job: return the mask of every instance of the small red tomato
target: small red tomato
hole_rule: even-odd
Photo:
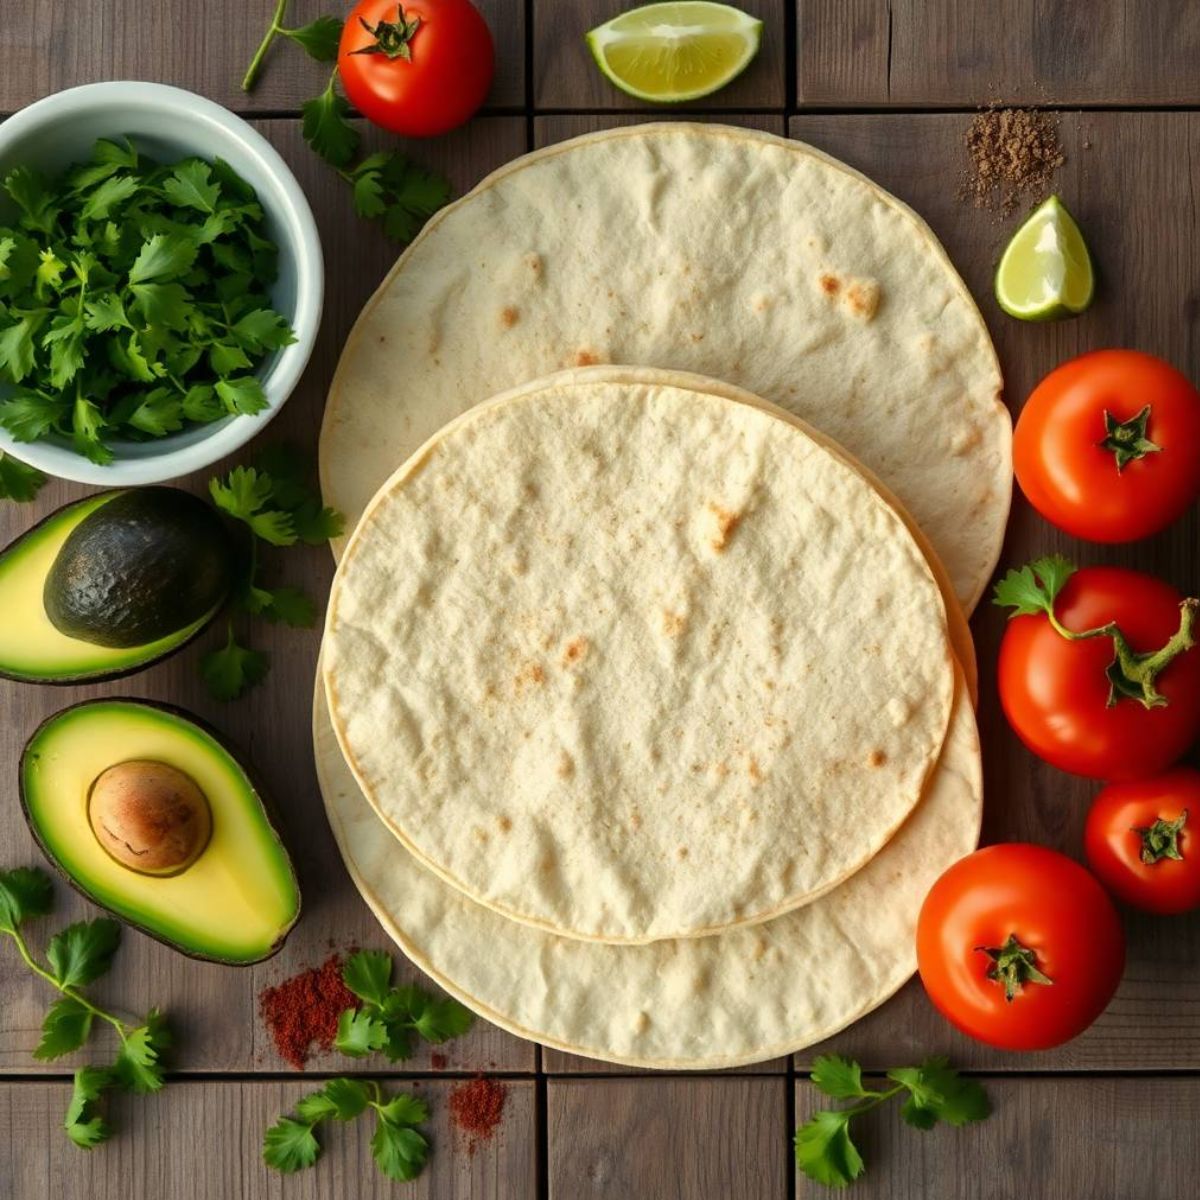
[[[1104,636],[1072,641],[1056,631],[1045,613],[1012,617],[1002,639],[997,667],[1001,704],[1014,731],[1036,755],[1065,771],[1094,778],[1117,780],[1153,776],[1179,760],[1200,732],[1200,650],[1185,649],[1159,672],[1155,682],[1164,703],[1147,708],[1140,699],[1121,695],[1110,704],[1112,689],[1107,673],[1116,653],[1113,637]],[[1180,631],[1183,596],[1167,583],[1138,571],[1100,567],[1081,569],[1072,574],[1053,603],[1058,622],[1070,631],[1083,632],[1115,622],[1134,652],[1160,651]]]
[[[1110,349],[1088,353],[1068,361],[1045,377],[1030,396],[1015,426],[1013,448],[1016,477],[1024,494],[1046,519],[1075,536],[1099,542],[1125,542],[1152,535],[1180,517],[1200,493],[1200,393],[1183,374],[1156,356],[1129,350]]]
[[[1013,843],[980,849],[950,867],[931,888],[919,916],[917,935],[918,968],[926,990],[937,1009],[961,1031],[997,1048],[1023,1050],[1044,1049],[1063,1043],[1086,1029],[1107,1006],[1121,978],[1125,958],[1124,937],[1116,910],[1099,883],[1079,863],[1041,846]]]
[[[1111,892],[1130,905],[1159,914],[1184,913],[1200,906],[1200,836],[1192,836],[1200,819],[1200,772],[1189,768],[1177,768],[1155,778],[1106,786],[1097,796],[1089,812],[1084,831],[1084,850],[1093,871]]]
[[[426,137],[446,133],[467,121],[484,102],[494,73],[494,42],[484,18],[469,0],[410,0],[402,5],[393,0],[359,0],[345,22],[338,53],[338,68],[348,100],[373,123],[403,136]]]

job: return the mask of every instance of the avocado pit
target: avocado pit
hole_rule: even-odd
[[[132,760],[113,765],[101,773],[92,784],[88,798],[88,821],[99,844],[117,863],[140,874],[167,875],[180,873],[192,865],[208,845],[212,829],[212,815],[208,799],[190,776],[166,763],[146,760]]]

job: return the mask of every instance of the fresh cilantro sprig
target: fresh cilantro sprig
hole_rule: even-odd
[[[107,1067],[85,1066],[75,1071],[73,1093],[64,1120],[64,1130],[75,1145],[88,1150],[109,1138],[111,1131],[102,1113],[104,1094],[112,1088],[138,1093],[159,1091],[165,1082],[161,1057],[172,1041],[162,1013],[152,1008],[140,1024],[132,1024],[95,1004],[81,989],[108,972],[120,943],[121,926],[107,917],[69,925],[50,938],[45,950],[45,965],[34,957],[22,928],[28,921],[49,914],[54,902],[50,878],[38,868],[16,868],[0,871],[0,933],[10,938],[27,967],[61,994],[44,1015],[41,1040],[32,1055],[38,1060],[51,1060],[80,1049],[90,1037],[96,1019],[109,1024],[120,1042],[115,1060]]]
[[[344,1010],[340,1016],[334,1045],[339,1051],[351,1057],[361,1057],[380,1050],[393,1062],[411,1057],[416,1036],[432,1044],[439,1044],[468,1031],[473,1023],[473,1014],[456,1000],[448,997],[436,997],[414,985],[392,986],[393,961],[387,952],[366,950],[353,953],[343,965],[343,980],[347,988],[363,1002],[359,1007]]]
[[[356,211],[366,219],[381,219],[387,237],[403,244],[412,240],[425,222],[449,201],[450,185],[443,177],[415,165],[400,151],[374,153],[354,164],[361,145],[361,134],[350,121],[351,107],[338,88],[338,71],[335,66],[323,91],[302,105],[302,134],[312,149],[352,187]],[[253,90],[268,50],[280,35],[296,43],[318,62],[336,61],[343,22],[324,16],[307,26],[292,30],[283,25],[290,0],[278,0],[271,23],[242,81],[243,91]],[[408,42],[421,20],[406,20],[399,8],[397,22],[380,22],[371,32],[379,38],[378,49],[392,57],[410,57]]]
[[[1069,638],[1076,636],[1058,624],[1054,611],[1055,601],[1067,582],[1076,571],[1075,565],[1061,555],[1051,555],[1037,560],[1018,569],[1010,569],[994,589],[993,603],[1000,607],[1012,610],[1009,616],[1046,614],[1061,635]]]
[[[40,471],[0,451],[0,499],[7,499],[19,502],[28,502],[34,499],[46,481],[45,475]]]
[[[1055,604],[1066,583],[1076,572],[1076,567],[1061,555],[1052,555],[1017,569],[1010,569],[994,588],[993,604],[1010,610],[1009,618],[1044,614],[1053,630],[1061,637],[1071,642],[1102,638],[1111,639],[1114,655],[1105,672],[1109,685],[1108,706],[1112,707],[1123,699],[1134,699],[1147,709],[1166,706],[1169,700],[1157,688],[1158,675],[1175,659],[1195,646],[1194,624],[1200,601],[1190,596],[1181,603],[1179,626],[1163,646],[1154,651],[1140,652],[1134,650],[1116,621],[1079,631],[1069,629],[1059,619],[1055,611]]]
[[[424,1100],[408,1093],[386,1094],[377,1082],[348,1078],[335,1078],[300,1100],[293,1115],[285,1115],[266,1131],[263,1143],[263,1157],[267,1165],[281,1172],[290,1173],[315,1165],[323,1150],[315,1130],[329,1118],[345,1122],[358,1119],[368,1108],[374,1110],[376,1122],[371,1144],[373,1157],[381,1173],[395,1181],[410,1181],[421,1173],[428,1155],[429,1143],[416,1126],[428,1120],[428,1107]]]
[[[166,436],[187,426],[260,411],[268,402],[254,370],[266,355],[295,340],[287,321],[274,310],[266,289],[275,278],[277,254],[254,190],[225,162],[189,158],[163,165],[143,154],[129,139],[96,141],[89,160],[49,178],[20,165],[2,179],[16,215],[0,229],[0,379],[8,392],[0,404],[0,424],[20,442],[58,436],[96,464],[112,461],[111,439],[142,441]],[[32,476],[15,485],[28,491]]]
[[[856,1101],[846,1108],[818,1111],[797,1130],[794,1143],[796,1163],[808,1178],[830,1187],[846,1187],[865,1172],[865,1164],[849,1133],[853,1119],[902,1094],[906,1096],[900,1114],[910,1126],[925,1132],[941,1121],[956,1127],[986,1118],[992,1109],[981,1084],[961,1077],[944,1056],[929,1057],[918,1067],[891,1069],[886,1077],[894,1086],[880,1090],[866,1087],[858,1063],[836,1055],[819,1056],[810,1077],[816,1087],[831,1098]]]
[[[301,542],[315,546],[341,534],[344,522],[340,514],[323,504],[318,491],[309,484],[310,465],[302,456],[282,445],[264,450],[250,467],[235,467],[225,476],[210,479],[209,494],[218,509],[247,527],[251,536],[244,578],[235,596],[235,606],[245,613],[295,627],[310,627],[316,622],[316,605],[302,590],[291,586],[267,588],[259,577],[259,543],[280,549]],[[240,644],[230,618],[224,644],[207,652],[201,659],[201,673],[214,697],[223,700],[234,700],[263,679],[269,670],[267,655]]]

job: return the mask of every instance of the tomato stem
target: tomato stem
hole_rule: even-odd
[[[1195,645],[1194,624],[1200,601],[1190,597],[1181,602],[1179,627],[1160,649],[1146,653],[1134,652],[1117,623],[1113,622],[1085,631],[1072,631],[1061,624],[1051,607],[1046,611],[1051,625],[1060,636],[1071,641],[1110,637],[1114,647],[1114,659],[1105,672],[1110,682],[1109,708],[1123,698],[1135,699],[1148,709],[1167,705],[1168,701],[1157,689],[1156,682],[1159,675],[1175,659]]]
[[[276,7],[270,24],[248,67],[240,86],[244,92],[250,92],[255,85],[266,55],[277,36],[284,32],[282,25],[290,0],[277,0]]]
[[[1185,826],[1188,813],[1185,808],[1173,822],[1160,817],[1147,827],[1133,827],[1132,831],[1139,835],[1142,844],[1140,854],[1141,861],[1148,865],[1154,865],[1164,858],[1182,861],[1183,857],[1178,844],[1179,836]]]
[[[1150,440],[1146,432],[1152,408],[1148,403],[1134,416],[1125,421],[1119,421],[1106,409],[1104,413],[1106,436],[1098,445],[1114,455],[1118,475],[1130,461],[1135,461],[1148,454],[1160,452],[1162,448]]]
[[[987,978],[1003,984],[1006,1002],[1011,1003],[1028,982],[1051,986],[1053,982],[1037,965],[1036,952],[1020,943],[1014,932],[1010,934],[1002,947],[974,947],[992,960],[987,972]]]

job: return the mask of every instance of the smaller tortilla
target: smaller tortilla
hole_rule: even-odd
[[[983,812],[980,749],[972,708],[959,693],[940,761],[923,799],[895,837],[861,871],[812,904],[762,924],[705,937],[632,946],[612,946],[559,937],[511,921],[470,900],[419,865],[387,831],[359,790],[342,756],[330,722],[319,673],[312,715],[317,777],[333,832],[351,877],[382,926],[413,964],[484,1019],[516,1035],[571,1053],[634,1067],[676,1070],[710,1070],[745,1065],[801,1050],[842,1030],[889,999],[916,970],[915,935],[917,917],[928,890],[945,869],[976,847]]]
[[[335,730],[362,790],[407,849],[444,880],[497,911],[555,933],[615,944],[704,935],[776,916],[832,889],[874,855],[914,808],[941,751],[955,688],[944,601],[925,556],[896,512],[857,470],[798,425],[760,406],[664,383],[580,377],[534,382],[469,411],[429,441],[381,489],[353,533],[332,588],[326,629],[325,680]]]

